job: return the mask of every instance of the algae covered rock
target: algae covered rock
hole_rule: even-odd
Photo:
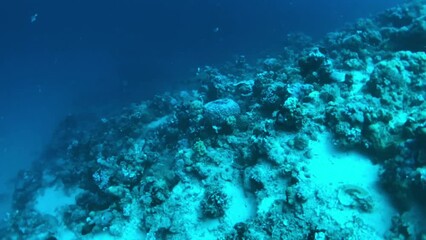
[[[207,217],[208,218],[216,218],[224,216],[228,203],[228,201],[227,197],[225,193],[218,189],[208,189],[203,200],[202,199],[201,205],[203,216]]]
[[[313,48],[302,57],[299,59],[298,63],[300,70],[300,74],[304,77],[306,82],[310,83],[314,83],[323,84],[330,83],[332,80],[331,75],[333,71],[332,64],[331,60],[325,55],[325,50],[322,48]]]

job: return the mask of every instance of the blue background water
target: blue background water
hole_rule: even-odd
[[[130,102],[145,99],[156,93],[172,88],[177,82],[191,77],[196,67],[208,64],[218,64],[227,60],[232,60],[235,55],[244,54],[250,61],[265,52],[279,52],[288,32],[303,32],[317,39],[359,17],[365,17],[397,4],[403,0],[296,0],[292,1],[260,0],[231,1],[227,0],[183,0],[179,1],[153,0],[100,1],[74,0],[65,1],[51,0],[13,0],[15,1],[0,1],[0,200],[6,202],[1,194],[9,192],[13,187],[7,180],[15,175],[17,170],[25,167],[36,158],[48,140],[57,122],[67,114],[96,110],[102,107],[116,108]],[[38,15],[35,22],[30,22],[34,13]],[[0,213],[6,208],[4,203]]]

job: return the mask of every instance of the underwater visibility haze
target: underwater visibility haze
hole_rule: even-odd
[[[426,21],[426,1],[378,0],[324,0],[170,1],[166,0],[88,1],[17,0],[0,2],[0,191],[0,239],[367,239],[426,239]]]

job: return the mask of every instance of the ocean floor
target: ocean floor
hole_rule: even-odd
[[[423,0],[388,10],[370,19],[362,19],[342,30],[330,33],[319,42],[312,42],[309,37],[299,34],[288,35],[293,45],[283,46],[283,51],[248,64],[244,56],[221,66],[202,66],[191,81],[193,88],[159,95],[152,99],[128,106],[122,112],[98,119],[89,119],[69,115],[57,128],[48,147],[32,166],[18,175],[13,198],[13,211],[5,215],[5,226],[0,229],[2,239],[217,239],[225,240],[244,239],[426,239],[426,72],[426,5]]]

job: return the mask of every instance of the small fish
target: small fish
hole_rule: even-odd
[[[32,15],[30,19],[31,19],[31,23],[33,23],[37,20],[38,14],[36,13]]]
[[[214,33],[216,33],[220,31],[220,28],[219,27],[215,27],[213,30]]]

